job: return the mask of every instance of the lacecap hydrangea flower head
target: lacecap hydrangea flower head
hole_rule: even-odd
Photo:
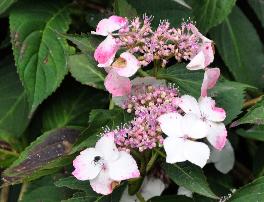
[[[94,52],[94,59],[98,62],[97,68],[103,68],[107,75],[104,82],[105,88],[112,96],[112,101],[119,107],[133,116],[132,120],[102,134],[94,147],[88,148],[81,152],[73,162],[74,170],[72,174],[79,180],[89,180],[92,188],[95,192],[106,195],[111,193],[124,180],[128,180],[130,184],[134,182],[143,182],[138,194],[147,199],[151,196],[160,195],[165,187],[164,183],[165,176],[155,179],[149,176],[153,174],[156,162],[166,162],[170,164],[187,161],[202,168],[208,163],[214,163],[216,168],[221,172],[226,173],[234,166],[234,153],[231,145],[227,140],[227,131],[223,122],[227,115],[223,108],[218,107],[214,98],[208,96],[208,90],[215,86],[220,75],[220,68],[209,68],[214,59],[214,49],[213,42],[201,34],[191,21],[184,22],[178,27],[172,27],[168,21],[161,21],[156,30],[151,27],[152,17],[144,15],[142,19],[138,17],[131,20],[118,16],[111,16],[100,21],[92,34],[101,36],[103,39]],[[166,68],[169,61],[180,62],[186,62],[186,68],[191,71],[200,70],[204,71],[204,77],[201,83],[200,98],[197,99],[187,94],[181,95],[181,90],[174,84],[156,78],[158,69]],[[136,199],[124,193],[122,199],[129,201]],[[157,184],[157,191],[151,190],[149,182]]]

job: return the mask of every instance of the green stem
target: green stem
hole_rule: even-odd
[[[24,182],[21,187],[20,193],[19,194],[18,201],[22,201],[24,194],[27,190],[28,186],[28,183],[26,182]]]
[[[159,62],[158,60],[154,60],[153,76],[156,77],[157,77],[158,72]]]
[[[112,110],[114,108],[115,104],[113,100],[111,99],[110,98],[109,109],[110,110]]]
[[[148,173],[150,171],[154,164],[159,154],[155,151],[154,155],[152,155],[152,156],[146,167],[146,173]]]
[[[144,198],[140,192],[137,192],[136,195],[139,201],[142,202],[146,202]]]
[[[140,73],[138,74],[144,77],[151,76],[149,74],[141,69],[140,69],[136,72]]]
[[[3,183],[1,192],[0,201],[3,202],[8,202],[9,190],[9,185],[7,183]]]
[[[166,158],[166,154],[158,149],[156,148],[153,149],[161,156],[165,158]]]

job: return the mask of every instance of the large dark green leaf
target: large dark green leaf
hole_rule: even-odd
[[[29,107],[26,98],[25,92],[21,84],[15,68],[12,64],[13,64],[13,60],[5,59],[0,65],[0,129],[4,130],[11,135],[15,136],[19,136],[23,133],[27,126],[29,121]]]
[[[130,19],[131,19],[137,16],[137,11],[126,1],[128,0],[115,0],[114,3],[114,10],[117,15],[129,18]]]
[[[235,4],[236,0],[192,0],[190,3],[194,17],[197,23],[199,30],[206,33],[211,28],[219,24],[228,16],[232,9]]]
[[[8,169],[4,171],[3,175],[3,179],[9,183],[15,183],[20,182],[23,180],[32,180],[51,173],[60,168],[71,160],[69,154],[72,150],[72,146],[76,141],[80,134],[80,131],[77,129],[67,127],[69,128],[62,128],[56,129],[46,132],[34,141],[21,153],[19,157]]]
[[[263,101],[258,102],[255,106],[251,107],[247,113],[235,123],[238,125],[239,124],[251,123],[252,124],[259,124],[264,125],[264,99],[261,100]]]
[[[185,196],[175,195],[172,195],[168,196],[157,196],[152,198],[147,201],[149,202],[193,202],[195,201],[191,198]]]
[[[182,22],[183,17],[185,20],[189,19],[187,18],[192,16],[191,11],[190,9],[175,2],[171,0],[143,0],[145,1],[139,0],[128,0],[128,4],[129,3],[135,8],[136,8],[137,12],[140,17],[145,13],[149,16],[154,16],[153,23],[154,26],[157,26],[160,22],[160,20],[164,20],[168,19],[172,26],[179,26]]]
[[[186,69],[186,65],[184,64],[177,64],[166,69],[162,69],[162,70],[158,72],[157,78],[161,79],[165,79],[169,82],[175,83],[179,88],[181,94],[189,94],[193,96],[198,97],[200,96],[200,89],[202,84],[203,78],[203,71],[190,71]]]
[[[18,0],[1,0],[0,5],[0,14],[4,13],[9,7],[17,1]]]
[[[247,130],[241,129],[237,130],[237,132],[240,136],[251,139],[262,141],[264,141],[264,125],[260,125],[262,126],[255,126]]]
[[[78,126],[82,126],[84,127],[88,125],[89,115],[91,109],[99,108],[103,108],[108,102],[108,97],[101,92],[96,91],[95,89],[82,86],[78,84],[74,83],[75,84],[66,85],[59,89],[55,95],[51,97],[45,108],[43,113],[42,124],[43,124],[42,128],[43,132],[49,130],[62,127],[71,125]]]
[[[264,1],[262,0],[248,0],[248,1],[250,5],[254,10],[256,14],[261,22],[263,27],[264,27]]]
[[[105,76],[103,72],[97,65],[94,59],[89,56],[89,55],[80,54],[78,55],[73,55],[69,57],[69,65],[70,71],[72,75],[76,80],[85,85],[88,85],[96,88],[103,89],[104,89],[104,80]]]
[[[165,164],[163,167],[166,173],[171,179],[173,181],[180,186],[184,186],[187,189],[191,191],[208,197],[211,198],[217,199],[218,198],[211,190],[207,182],[202,170],[199,167],[194,165],[190,163],[179,163],[175,164]]]
[[[220,25],[213,29],[210,33],[212,38],[215,42],[218,50],[222,58],[229,69],[237,81],[245,83],[262,88],[263,88],[264,84],[264,76],[263,78],[264,70],[264,62],[263,47],[259,38],[256,31],[251,23],[241,11],[238,7],[234,7],[233,11],[225,21]]]
[[[14,55],[20,78],[25,87],[30,105],[30,111],[33,112],[42,101],[55,91],[60,84],[67,72],[67,52],[69,48],[64,38],[58,36],[58,32],[66,32],[69,26],[70,20],[68,7],[57,2],[51,1],[42,1],[37,3],[31,0],[17,5],[15,9],[13,9],[10,15],[10,28]]]
[[[264,177],[261,177],[257,179],[253,181],[253,182],[246,185],[240,189],[236,191],[229,201],[232,202],[240,202],[253,201],[258,202],[256,201],[262,202],[264,198]]]

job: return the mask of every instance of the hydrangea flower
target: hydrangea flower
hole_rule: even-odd
[[[206,68],[205,71],[203,80],[201,88],[201,95],[202,97],[206,97],[207,95],[207,91],[208,89],[212,89],[215,85],[220,75],[220,69],[218,68]]]
[[[232,146],[228,139],[224,147],[221,151],[217,150],[212,147],[210,148],[211,150],[210,159],[209,157],[208,163],[214,163],[215,168],[222,173],[225,174],[227,173],[233,168],[235,160],[234,151]]]
[[[164,141],[164,147],[166,154],[166,162],[171,163],[182,162],[187,160],[196,165],[202,168],[206,163],[209,158],[210,152],[210,148],[204,143],[195,141],[193,140],[205,138],[208,130],[206,123],[193,114],[187,114],[183,116],[175,112],[171,112],[173,113],[169,113],[159,116],[158,121],[160,122],[160,126],[162,130],[167,136]]]
[[[192,114],[194,115],[204,122],[207,126],[208,130],[206,135],[207,139],[216,149],[220,150],[224,147],[226,142],[227,132],[224,123],[221,122],[225,120],[226,115],[225,110],[221,108],[216,107],[215,105],[215,101],[210,97],[201,97],[198,103],[194,97],[187,95],[183,95],[178,101],[178,106],[187,114]]]
[[[91,187],[98,193],[105,195],[110,194],[113,190],[113,189],[120,181],[132,178],[136,178],[140,176],[140,173],[137,166],[136,162],[131,155],[123,151],[118,151],[114,142],[114,135],[110,132],[101,137],[96,144],[94,148],[89,148],[81,152],[79,156],[73,161],[73,165],[75,169],[72,173],[78,180],[90,180]]]
[[[150,177],[145,177],[142,185],[139,191],[145,200],[147,200],[155,196],[160,196],[164,189],[165,189],[165,185],[163,181],[158,178]],[[125,191],[124,191],[122,196],[120,202],[139,202],[139,201],[135,195],[132,195],[132,196],[128,194],[128,189],[127,187]]]

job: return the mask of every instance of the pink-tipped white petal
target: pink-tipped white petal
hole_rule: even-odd
[[[220,69],[218,68],[209,68],[211,69],[206,69],[204,75],[203,81],[201,89],[201,96],[205,97],[206,95],[207,97],[207,91],[208,89],[212,89],[215,85],[220,75]]]
[[[183,95],[178,101],[178,105],[184,112],[188,114],[188,113],[192,113],[200,117],[201,116],[199,106],[197,100],[193,97],[189,95]]]
[[[227,139],[227,132],[224,124],[223,123],[219,123],[211,122],[209,120],[209,128],[207,136],[207,140],[210,142],[213,147],[219,150],[222,150],[226,143]]]
[[[119,48],[119,45],[117,44],[115,39],[110,35],[103,41],[102,41],[96,49],[94,53],[94,57],[97,62],[99,63],[98,66],[99,67],[106,67],[110,66],[114,59],[115,55]]]
[[[204,43],[202,49],[204,56],[205,60],[204,61],[204,66],[206,67],[213,62],[214,58],[214,52],[213,45],[210,41],[210,43]]]
[[[173,163],[186,161],[187,160],[184,154],[185,146],[185,141],[183,138],[171,137],[166,137],[163,143],[166,154],[166,162],[169,163],[173,164]]]
[[[129,78],[119,76],[115,71],[116,70],[111,70],[105,79],[104,83],[105,87],[109,93],[110,92],[113,96],[122,96],[127,95],[130,93],[131,89],[131,83],[129,79]]]
[[[181,137],[185,134],[182,133],[181,124],[182,116],[179,114],[175,112],[170,112],[172,113],[168,113],[161,115],[158,119],[158,123],[159,121],[162,132],[166,134],[167,136],[174,137]]]
[[[112,64],[112,66],[119,75],[125,77],[130,77],[134,75],[140,67],[140,64],[136,57],[132,54],[128,52],[125,52],[121,54],[120,57],[122,60],[124,64],[115,65],[115,63]]]
[[[98,151],[102,154],[105,161],[113,161],[119,158],[119,152],[116,146],[114,141],[114,137],[112,133],[108,133],[108,134],[101,137],[97,142],[95,146],[96,151]]]
[[[214,100],[210,97],[200,97],[199,102],[200,110],[202,114],[202,116],[206,118],[208,120],[216,122],[221,122],[226,118],[226,114],[224,109],[222,108],[216,107],[215,104],[216,104]]]
[[[203,51],[199,51],[199,53],[193,58],[191,60],[186,67],[187,69],[191,70],[195,70],[204,69],[206,67],[205,64],[205,56]]]
[[[113,190],[112,185],[113,180],[109,177],[109,175],[108,170],[102,170],[98,176],[95,179],[91,180],[90,179],[90,184],[93,190],[98,193],[101,194],[106,195],[111,194]]]
[[[205,143],[192,141],[190,140],[185,140],[185,143],[184,154],[187,160],[196,165],[202,168],[206,165],[206,163],[209,158],[210,154],[210,150],[208,146]]]
[[[232,146],[228,140],[226,143],[226,144],[222,150],[222,151],[217,150],[213,148],[211,149],[211,153],[210,157],[209,162],[213,162],[216,168],[216,169],[225,174],[229,172],[233,168],[235,160],[234,151]]]
[[[102,168],[102,166],[98,163],[97,165],[94,161],[94,158],[97,156],[102,156],[102,154],[94,149],[95,148],[89,148],[81,152],[79,156],[77,156],[73,162],[73,165],[75,169],[72,173],[78,180],[89,180],[93,179],[98,175]]]
[[[113,32],[118,30],[123,27],[127,24],[127,19],[119,16],[112,16],[107,19],[102,19],[98,24],[96,30],[96,32],[93,31],[91,32],[92,34],[106,36]]]
[[[110,178],[116,181],[119,181],[134,178],[138,178],[140,175],[137,164],[133,157],[129,154],[127,152],[121,151],[118,159],[110,163],[109,164],[109,172]]]
[[[200,118],[193,114],[185,114],[182,120],[181,125],[183,133],[184,134],[188,136],[189,138],[196,139],[200,139],[206,137],[208,131],[208,127],[206,123],[207,122],[202,121]]]

